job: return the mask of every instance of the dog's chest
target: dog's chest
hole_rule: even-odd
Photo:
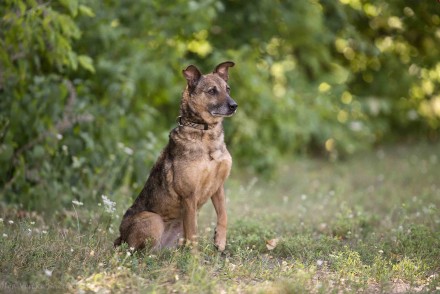
[[[198,207],[202,205],[211,197],[215,194],[224,183],[229,174],[232,163],[232,158],[224,145],[217,148],[206,148],[200,145],[198,149],[188,150],[174,163],[174,177],[176,192],[182,197],[194,197]]]
[[[223,161],[229,161],[232,159],[228,151],[227,153],[227,150],[222,151],[221,149],[217,149],[212,151],[211,151],[208,153],[211,160],[215,161],[214,164],[224,164]]]
[[[232,163],[231,157],[228,151],[225,149],[223,150],[216,150],[208,153],[207,158],[201,162],[199,166],[198,181],[197,186],[199,187],[198,200],[197,202],[199,207],[205,203],[209,198],[213,196],[224,183],[226,179],[229,175]]]
[[[200,180],[199,185],[206,190],[210,190],[210,188],[217,189],[217,187],[225,181],[229,174],[231,167],[232,163],[232,159],[229,153],[225,147],[215,149],[211,150],[207,150],[201,155],[200,159],[194,162],[194,168],[197,172]]]

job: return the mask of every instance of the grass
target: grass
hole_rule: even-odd
[[[3,204],[1,208],[0,235],[0,292],[35,291],[50,289],[57,292],[102,293],[118,292],[131,293],[143,292],[166,293],[174,292],[231,293],[356,293],[361,291],[370,293],[431,292],[440,291],[440,145],[421,144],[411,146],[388,146],[369,153],[359,154],[347,161],[333,163],[325,161],[306,159],[285,162],[271,181],[248,175],[235,169],[227,185],[229,224],[227,249],[224,254],[217,253],[212,244],[215,214],[209,202],[201,211],[199,217],[200,241],[196,249],[182,248],[157,252],[132,252],[124,246],[116,250],[112,247],[121,216],[132,200],[127,196],[114,197],[116,207],[114,212],[111,201],[93,204],[76,203],[50,216],[27,212]],[[133,195],[137,192],[122,187],[112,195]]]

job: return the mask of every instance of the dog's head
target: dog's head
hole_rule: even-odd
[[[217,66],[212,73],[204,75],[193,65],[188,66],[183,72],[183,74],[187,81],[187,85],[183,97],[184,101],[181,101],[186,105],[181,105],[187,109],[182,109],[185,114],[197,120],[201,120],[207,124],[219,122],[224,117],[232,116],[236,112],[238,105],[230,96],[230,88],[227,83],[228,79],[228,68],[234,66],[233,62],[228,61],[222,63]]]

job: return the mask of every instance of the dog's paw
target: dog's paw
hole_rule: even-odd
[[[226,242],[218,243],[216,241],[215,245],[218,251],[223,252],[225,250]]]
[[[114,242],[113,244],[115,248],[116,247],[117,247],[121,245],[122,243],[122,241],[121,237],[118,237]]]
[[[214,237],[214,241],[215,245],[218,250],[218,251],[222,252],[225,250],[226,244],[226,232],[220,232],[216,229]]]

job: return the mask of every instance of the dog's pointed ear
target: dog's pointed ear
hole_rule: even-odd
[[[194,89],[196,86],[202,75],[200,71],[198,70],[196,66],[192,65],[189,65],[186,69],[182,71],[182,72],[184,76],[187,81],[188,85],[190,89]]]
[[[228,72],[229,67],[233,67],[235,64],[234,62],[230,61],[225,61],[227,62],[220,63],[220,64],[216,66],[215,70],[212,72],[218,74],[221,78],[227,82],[229,77]]]

